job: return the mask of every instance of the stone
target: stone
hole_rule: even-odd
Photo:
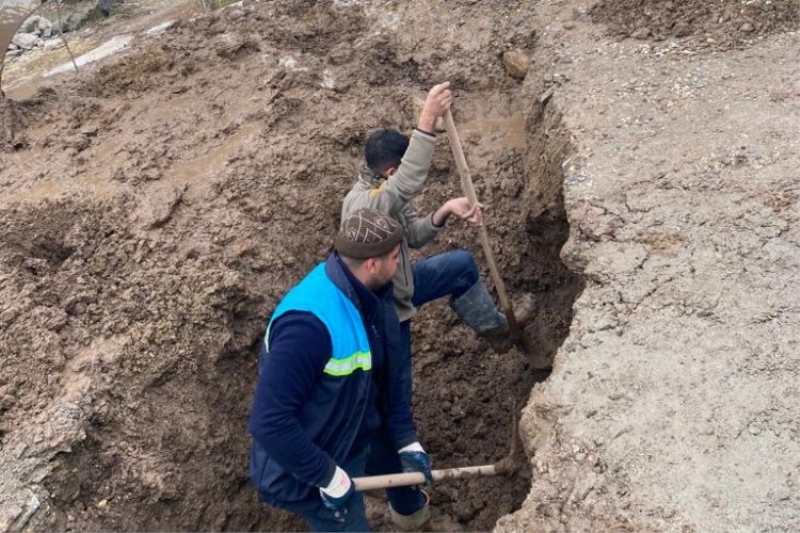
[[[47,51],[57,49],[64,47],[64,44],[61,38],[52,38],[45,41],[44,45],[44,49]]]
[[[42,16],[36,15],[30,17],[24,22],[19,31],[23,33],[31,33],[42,37],[46,39],[52,35],[53,29],[53,23],[48,19]]]
[[[69,15],[64,23],[63,32],[69,32],[74,31],[80,28],[87,20],[89,16],[89,11],[80,11],[78,12],[74,12]]]
[[[42,41],[39,37],[33,34],[27,33],[18,33],[12,38],[12,43],[22,49],[26,50],[30,50],[37,46]]]
[[[141,228],[146,229],[153,229],[160,228],[169,221],[180,203],[187,189],[187,185],[183,184],[179,186],[168,183],[161,183],[159,182],[150,187],[150,194],[143,197],[134,215]]]
[[[739,29],[741,32],[748,33],[749,33],[755,30],[752,24],[748,22],[746,22],[741,25]]]
[[[677,37],[685,37],[691,34],[692,30],[691,26],[687,23],[683,21],[678,21],[673,28],[673,34]]]
[[[507,72],[511,77],[521,80],[525,78],[530,66],[530,61],[527,55],[523,52],[519,50],[511,50],[513,51],[508,51],[503,54],[503,62]]]

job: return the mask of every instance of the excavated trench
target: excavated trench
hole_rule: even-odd
[[[96,409],[84,421],[86,439],[60,458],[58,469],[45,482],[51,510],[48,526],[66,530],[228,530],[277,531],[304,530],[304,524],[293,516],[267,508],[257,502],[246,475],[249,440],[245,428],[255,373],[256,346],[262,332],[253,325],[263,320],[264,302],[258,295],[234,288],[220,298],[217,310],[225,325],[229,341],[189,358],[166,360],[154,368],[116,358],[130,380],[118,388],[140,391],[134,397],[112,385],[92,392],[106,408]],[[507,455],[512,421],[527,402],[532,388],[549,374],[531,369],[527,358],[516,350],[501,356],[493,353],[458,321],[444,304],[435,303],[421,312],[415,322],[415,409],[421,435],[438,468],[490,464]],[[519,211],[525,222],[516,232],[506,220],[493,227],[501,270],[512,295],[522,291],[534,293],[538,313],[525,329],[543,355],[552,357],[568,333],[572,304],[583,288],[583,281],[564,266],[558,255],[569,231],[561,196],[561,163],[566,149],[555,112],[532,113],[525,148],[504,172],[526,177],[518,198],[497,195],[498,209]],[[436,516],[446,521],[446,529],[490,530],[498,518],[519,508],[530,487],[530,473],[526,463],[514,476],[443,482],[431,490]],[[44,261],[55,270],[66,260],[66,243],[40,239],[30,249],[48,254]],[[370,520],[377,530],[392,530],[383,502],[368,497]],[[83,231],[86,242],[69,244],[81,253],[94,237]],[[467,244],[483,264],[479,247]],[[102,227],[102,214],[93,229]],[[487,185],[482,193],[492,195]]]
[[[451,316],[443,303],[426,312],[415,329],[415,387],[416,415],[425,444],[433,452],[437,467],[463,466],[493,463],[509,452],[509,428],[528,401],[533,386],[547,379],[549,372],[532,370],[528,357],[517,351],[501,356],[495,355],[484,345],[473,340],[473,334]],[[501,182],[504,175],[526,176],[518,197],[507,202],[505,190],[494,196],[492,211],[509,218],[489,231],[497,238],[494,248],[499,258],[502,272],[511,295],[529,291],[536,297],[537,313],[524,329],[538,352],[533,355],[552,359],[569,332],[573,304],[584,287],[583,280],[564,266],[558,255],[570,232],[564,208],[561,185],[563,178],[561,166],[567,147],[559,129],[559,117],[547,110],[534,110],[526,124],[527,136],[524,153],[503,162],[494,174]],[[432,491],[437,510],[465,530],[490,531],[498,518],[519,508],[530,490],[530,472],[527,465],[512,476],[443,483]],[[517,232],[504,225],[517,217],[522,221]],[[480,248],[474,244],[470,249],[485,267]],[[484,198],[493,194],[484,186]]]
[[[48,90],[31,100],[16,138],[24,140],[5,168],[29,151],[63,147],[25,192],[6,194],[2,208],[2,295],[6,297],[4,341],[11,364],[0,371],[1,461],[25,439],[20,429],[68,408],[63,431],[48,432],[24,453],[37,464],[14,472],[14,485],[34,492],[37,504],[27,528],[58,530],[187,530],[292,531],[305,529],[301,520],[259,504],[247,477],[249,441],[246,425],[255,378],[257,346],[267,317],[285,291],[327,253],[338,219],[339,200],[358,166],[362,139],[376,123],[410,128],[414,119],[413,105],[403,95],[430,85],[431,74],[398,54],[382,39],[372,48],[369,87],[351,89],[352,100],[328,96],[311,73],[268,66],[254,50],[283,46],[286,37],[271,18],[238,19],[244,36],[258,29],[271,44],[254,44],[249,37],[222,35],[219,45],[196,38],[196,31],[218,36],[223,15],[179,27],[153,68],[152,53],[123,60],[99,72],[104,93],[91,93],[97,79],[90,77],[64,90]],[[525,329],[542,356],[552,357],[569,332],[573,303],[583,289],[583,280],[565,267],[558,255],[570,232],[562,194],[563,163],[570,148],[558,111],[544,98],[522,99],[467,74],[455,113],[480,199],[490,207],[487,221],[500,271],[511,295],[533,293],[538,311]],[[414,321],[415,413],[423,443],[438,468],[491,464],[508,454],[513,421],[548,372],[534,371],[525,355],[515,351],[499,356],[460,323],[443,301],[426,306]],[[446,482],[431,489],[435,514],[449,529],[490,530],[498,518],[519,508],[530,488],[530,470],[525,466],[512,476]],[[424,212],[459,193],[452,156],[441,140],[428,187],[417,207]],[[485,266],[474,231],[454,223],[426,254],[464,246]],[[302,42],[310,49],[340,51],[349,34],[330,33],[324,24]],[[328,22],[357,35],[367,24],[354,14],[320,10]],[[369,520],[377,530],[392,530],[382,501],[368,497]],[[213,85],[198,65],[205,60],[221,73]],[[336,52],[346,68],[363,69],[360,59]],[[125,81],[147,65],[147,81],[134,86]],[[304,12],[288,6],[283,14],[293,21]],[[369,102],[378,120],[363,116],[363,102]],[[324,120],[331,104],[340,110],[336,120]],[[256,95],[248,102],[235,97],[243,91]],[[526,87],[543,87],[544,81],[528,79]],[[71,179],[55,181],[61,171]]]

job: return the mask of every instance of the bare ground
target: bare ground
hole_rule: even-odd
[[[139,36],[132,52],[70,77],[19,90],[20,100],[2,102],[4,153],[0,155],[0,317],[3,366],[0,370],[0,530],[298,530],[303,523],[259,505],[246,477],[248,439],[244,425],[253,387],[257,339],[280,296],[329,250],[342,197],[357,173],[363,139],[376,126],[412,127],[417,99],[432,84],[449,78],[459,90],[455,110],[480,198],[491,207],[490,229],[509,289],[535,293],[540,310],[528,330],[546,355],[558,352],[553,376],[531,372],[523,355],[495,356],[441,305],[425,310],[415,324],[415,404],[423,441],[438,467],[491,463],[507,454],[512,413],[527,403],[521,423],[532,466],[514,476],[438,485],[433,491],[434,512],[454,529],[489,530],[503,515],[498,530],[797,529],[798,507],[790,465],[798,461],[796,415],[796,286],[797,136],[796,34],[769,35],[797,25],[760,25],[724,53],[695,27],[682,39],[615,42],[629,15],[584,2],[317,2],[252,2],[180,22],[160,36]],[[443,137],[421,211],[459,192],[454,166]],[[524,83],[507,76],[500,56],[516,48],[535,59]],[[481,256],[474,233],[454,225],[435,248],[467,247]],[[389,529],[381,502],[369,500],[372,523]]]

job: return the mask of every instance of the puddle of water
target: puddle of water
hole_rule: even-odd
[[[512,148],[524,149],[526,146],[527,135],[525,129],[525,118],[521,115],[508,118],[480,119],[471,121],[463,126],[463,132],[484,134],[489,133],[498,133],[502,134],[506,145]]]
[[[197,197],[208,190],[209,178],[221,170],[227,161],[249,136],[259,129],[259,123],[252,123],[242,126],[241,130],[232,135],[224,144],[210,150],[204,155],[194,159],[174,162],[164,177],[174,183],[181,185],[186,184],[190,186],[187,194]]]
[[[79,68],[87,64],[98,61],[114,54],[129,47],[133,39],[133,35],[127,34],[118,35],[94,49],[80,56],[76,57],[75,62]],[[45,78],[75,70],[71,60],[47,72],[43,75]]]
[[[52,180],[37,182],[25,190],[4,192],[0,197],[0,204],[15,202],[35,202],[47,199],[52,200],[62,198],[89,190],[93,198],[97,199],[119,189],[118,186],[97,175],[84,173],[70,178],[64,178],[59,181]]]

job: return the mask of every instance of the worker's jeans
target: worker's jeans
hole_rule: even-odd
[[[473,257],[467,250],[455,250],[425,258],[414,262],[412,266],[414,278],[414,293],[412,297],[412,303],[415,307],[419,307],[431,301],[447,296],[457,298],[463,294],[479,281],[479,273]],[[403,365],[404,389],[410,405],[412,392],[411,349],[411,319],[400,323],[400,352],[403,357]]]

